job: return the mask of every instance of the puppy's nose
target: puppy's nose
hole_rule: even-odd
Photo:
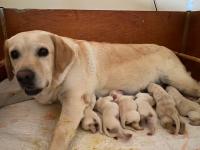
[[[18,71],[16,76],[18,81],[21,82],[19,83],[25,86],[28,85],[32,85],[34,80],[35,76],[34,72],[28,69],[26,69]]]

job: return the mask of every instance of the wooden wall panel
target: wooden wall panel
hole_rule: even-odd
[[[2,25],[1,18],[0,21],[0,81],[1,81],[6,78],[6,73],[2,59],[4,58],[3,50],[4,40],[2,28],[1,23]]]
[[[3,68],[5,67],[0,65],[0,81],[1,81],[7,77],[5,68]]]
[[[8,36],[9,37],[19,32],[30,30],[44,30],[48,31],[64,36],[80,39],[100,41],[110,42],[129,43],[155,43],[166,46],[171,49],[177,51],[181,52],[182,42],[182,36],[183,32],[186,13],[182,12],[154,12],[120,11],[105,11],[73,10],[25,10],[5,9],[6,24]],[[200,45],[200,41],[198,44],[198,39],[200,39],[200,21],[199,16],[200,12],[192,12],[190,27],[188,34],[188,41],[186,45],[187,50],[186,53],[195,56],[200,56],[199,51]],[[186,66],[188,70],[192,72],[192,74],[195,78],[200,80],[200,75],[198,70],[200,70],[200,65],[192,61],[182,58],[181,59]],[[3,56],[2,46],[3,48],[3,37],[0,35],[0,61]],[[0,66],[0,81],[5,77],[5,69]],[[0,34],[2,33],[0,28]]]
[[[193,56],[198,57],[200,58],[200,11],[196,12],[192,12],[191,15],[190,19],[189,30],[187,40],[186,49],[185,53]]]
[[[1,25],[2,23],[1,22],[1,18],[0,20],[0,60],[2,60],[4,55],[3,54],[3,45],[4,41],[2,29]]]
[[[73,10],[22,10],[6,9],[5,13],[7,24],[7,31],[9,37],[19,32],[38,29],[43,30],[49,31],[64,36],[81,39],[90,40],[111,42],[130,43],[155,43],[166,46],[172,49],[177,51],[181,49],[181,44],[185,14],[184,12],[154,12],[120,11],[103,11]]]

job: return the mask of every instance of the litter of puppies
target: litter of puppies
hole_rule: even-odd
[[[99,131],[100,133],[104,133],[108,136],[117,139],[122,139],[127,140],[131,138],[133,132],[136,132],[136,130],[143,130],[146,126],[148,129],[147,135],[154,135],[156,131],[158,121],[164,129],[165,128],[169,133],[177,135],[178,134],[184,134],[186,131],[186,126],[181,117],[188,117],[190,125],[200,126],[200,106],[196,101],[192,101],[181,94],[175,87],[169,86],[165,89],[161,86],[154,83],[150,83],[147,88],[147,93],[143,93],[139,92],[134,95],[124,95],[123,91],[117,90],[112,90],[109,95],[104,97],[100,97],[96,100],[96,96],[89,96],[88,100],[92,103],[85,109],[84,116],[81,122],[82,129],[95,133]]]

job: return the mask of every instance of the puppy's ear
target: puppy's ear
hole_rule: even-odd
[[[74,57],[74,52],[59,36],[55,35],[51,35],[51,37],[54,47],[54,69],[53,76],[57,79],[61,73],[63,73],[66,67],[70,65]]]
[[[8,47],[8,43],[9,42],[5,41],[4,46],[4,61],[7,74],[9,80],[12,80],[14,76],[13,71],[13,66],[12,66],[9,54]]]

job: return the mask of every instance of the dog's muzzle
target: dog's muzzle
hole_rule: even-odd
[[[18,71],[16,76],[18,81],[20,85],[24,90],[27,95],[35,95],[41,92],[42,90],[41,88],[37,88],[35,85],[35,74],[32,70],[28,69],[25,69]]]

